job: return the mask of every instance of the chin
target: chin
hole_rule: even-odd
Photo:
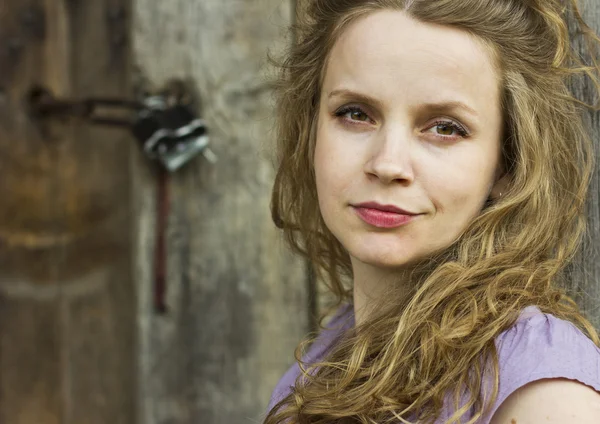
[[[355,252],[357,253],[350,252],[351,257],[366,265],[367,265],[384,270],[398,270],[414,264],[418,261],[418,257],[413,253],[402,251],[398,251],[395,253],[388,252]]]

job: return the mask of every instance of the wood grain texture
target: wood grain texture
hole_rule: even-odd
[[[72,120],[37,121],[31,118],[27,102],[28,93],[35,86],[43,86],[59,97],[71,97],[127,95],[129,74],[128,18],[130,0],[77,1],[5,0],[0,9],[0,218],[0,422],[17,424],[130,423],[135,420],[133,334],[135,316],[131,267],[129,152],[132,143],[125,132],[90,127]]]
[[[207,2],[137,0],[135,11],[134,50],[139,77],[154,89],[175,77],[192,81],[202,100],[202,114],[209,127],[213,149],[220,161],[214,166],[200,157],[172,176],[169,186],[171,197],[167,249],[168,259],[167,314],[157,316],[152,309],[153,286],[152,259],[155,239],[156,173],[140,156],[136,156],[136,278],[138,282],[140,349],[140,422],[147,424],[207,423],[212,424],[260,422],[275,384],[293,360],[293,349],[308,328],[306,273],[304,264],[288,253],[270,218],[269,201],[274,174],[270,159],[272,142],[270,88],[266,80],[266,50],[280,48],[282,31],[291,19],[291,2],[278,0]]]
[[[574,263],[572,278],[570,289],[580,305],[597,329],[600,330],[600,112],[588,111],[584,116],[595,143],[596,167],[591,183],[587,204],[588,222],[588,232],[584,242],[582,251]],[[580,0],[581,10],[584,20],[596,33],[600,35],[600,4],[595,0]],[[581,79],[576,79],[572,88],[577,97],[589,104],[598,104],[600,100],[589,80]],[[582,57],[588,57],[583,51],[582,37],[578,36],[574,40],[574,46],[582,53]],[[574,33],[573,26],[571,22],[571,33]]]

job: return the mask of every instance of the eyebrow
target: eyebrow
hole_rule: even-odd
[[[449,101],[428,103],[424,103],[419,106],[419,109],[429,109],[435,112],[453,111],[459,109],[464,110],[473,116],[478,118],[478,115],[474,108],[461,101],[455,100]],[[352,98],[362,102],[371,104],[381,109],[383,104],[378,100],[368,95],[345,89],[338,89],[330,92],[328,98],[339,96],[339,97]]]

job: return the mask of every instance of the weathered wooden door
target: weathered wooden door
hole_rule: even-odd
[[[590,111],[586,116],[587,123],[593,136],[596,148],[596,169],[590,186],[587,208],[589,220],[588,231],[580,254],[574,263],[572,279],[569,288],[581,307],[586,311],[596,329],[600,330],[600,113]],[[582,0],[580,3],[582,16],[586,22],[596,34],[600,34],[600,3],[596,0]],[[579,78],[573,84],[572,88],[578,97],[589,104],[597,104],[600,100],[595,93],[590,93],[587,82]],[[576,36],[574,45],[579,49],[583,48],[582,36]],[[583,53],[585,60],[589,61],[589,57]]]
[[[289,257],[271,222],[268,206],[271,181],[269,87],[263,78],[266,49],[281,47],[279,30],[290,22],[292,2],[138,1],[132,7],[130,0],[75,1],[1,0],[0,17],[0,422],[13,424],[228,423],[259,421],[272,387],[291,361],[294,345],[308,329],[309,314],[304,263]],[[126,131],[93,127],[74,119],[36,119],[30,115],[29,96],[40,87],[63,99],[94,96],[131,98],[137,90],[158,88],[175,77],[188,80],[201,97],[203,110],[219,160],[215,166],[199,158],[165,182],[157,167],[145,158]],[[157,187],[164,184],[171,212],[164,209],[168,221],[164,254],[168,273],[166,292],[157,293],[155,283]],[[158,295],[169,309],[160,314],[153,306]]]

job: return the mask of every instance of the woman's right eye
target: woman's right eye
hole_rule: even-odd
[[[360,107],[354,106],[347,106],[335,112],[335,116],[344,118],[346,121],[353,122],[367,122],[371,120],[367,113],[363,111]]]

